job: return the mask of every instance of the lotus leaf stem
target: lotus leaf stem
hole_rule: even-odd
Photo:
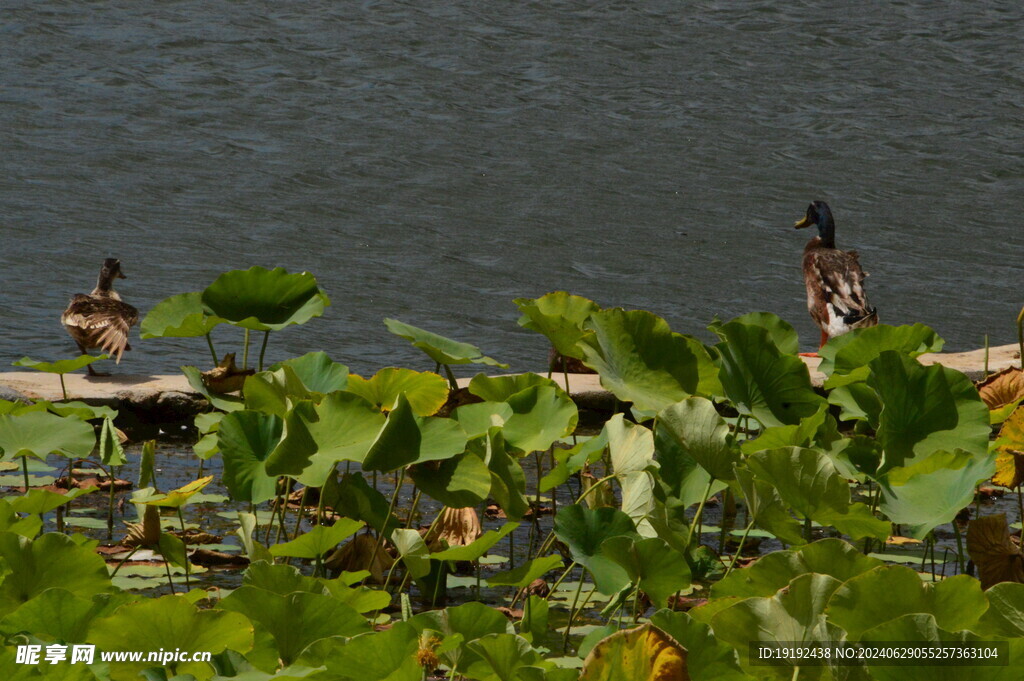
[[[181,540],[183,545],[184,553],[184,566],[186,581],[186,589],[191,589],[190,582],[190,562],[188,556],[188,549],[185,535],[186,533],[185,526],[183,518],[182,507],[178,506],[176,509],[182,534]]]
[[[175,592],[174,586],[170,570],[170,565],[167,557],[161,554],[165,564],[165,569],[171,593],[173,595]]]
[[[958,567],[961,574],[965,574],[966,572],[963,543],[959,526],[955,518],[952,523],[957,545],[957,555]]]
[[[752,519],[747,526],[741,538],[732,561],[731,561],[724,574],[723,579],[729,575],[731,571],[735,568],[737,560],[740,558],[742,550],[750,532],[754,525],[754,521]]]
[[[394,489],[382,530],[378,534],[368,565],[372,567],[385,539],[383,530],[386,530],[388,521],[393,515],[397,502],[397,500],[405,474],[405,468],[403,465],[398,483]],[[364,576],[363,584],[366,578]]]
[[[443,366],[449,382],[452,391],[457,391],[459,388],[455,377],[449,365],[445,363]]]
[[[27,462],[27,456],[22,456],[22,465],[23,475],[26,492],[27,495],[30,486],[29,483],[29,478]]]
[[[689,550],[694,533],[694,529],[701,520],[704,508],[714,482],[715,478],[711,476],[701,500],[699,504],[693,520],[690,525],[687,535],[686,544],[687,550]],[[698,534],[698,543],[700,539]]]
[[[112,540],[113,521],[114,499],[114,484],[113,467],[111,467],[111,471],[108,475],[109,488],[108,507],[107,521],[108,527],[108,540]]]
[[[122,566],[142,547],[140,546],[136,546],[123,558],[120,560],[111,573],[110,578],[113,579]]]
[[[63,400],[68,400],[67,393],[64,378],[64,374],[60,372],[59,376],[62,392]]]
[[[204,334],[212,357],[214,366],[216,366],[219,364],[219,360],[213,344],[211,334],[208,332]]]
[[[248,368],[248,361],[250,338],[250,329],[246,328],[244,331],[243,356],[242,367],[243,370]]]
[[[264,362],[264,358],[269,338],[270,331],[264,331],[264,338],[261,347],[258,363],[258,371],[263,371]]]
[[[293,540],[298,537],[299,532],[304,515],[305,505],[309,487],[304,485],[302,496],[301,494],[295,527],[292,537]]]
[[[985,333],[984,338],[984,358],[983,379],[988,377],[989,373],[989,335]]]
[[[569,618],[566,626],[566,630],[563,642],[563,654],[567,654],[569,638],[570,637],[573,621],[577,612],[577,606],[582,587],[584,575],[581,574],[577,586],[572,606],[570,610]]]

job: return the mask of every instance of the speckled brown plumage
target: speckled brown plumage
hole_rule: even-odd
[[[128,339],[130,328],[138,322],[138,312],[136,308],[122,301],[113,287],[113,278],[125,278],[120,268],[120,261],[108,257],[101,268],[96,288],[89,294],[75,294],[61,317],[61,321],[84,355],[90,349],[98,349],[112,356],[118,364],[124,352],[131,349]],[[90,375],[98,375],[90,364],[88,368]]]

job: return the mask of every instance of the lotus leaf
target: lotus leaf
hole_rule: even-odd
[[[359,395],[382,411],[390,411],[395,407],[400,395],[404,393],[416,415],[425,416],[433,414],[444,404],[448,396],[449,387],[444,378],[432,372],[419,372],[402,368],[386,368],[379,371],[368,380],[356,375],[350,375],[346,391]]]
[[[696,462],[711,476],[719,480],[734,480],[733,465],[739,461],[740,454],[734,443],[728,427],[710,400],[699,397],[692,397],[667,407],[658,414],[657,429],[671,439],[683,455]]]
[[[997,472],[993,479],[993,483],[1014,489],[1024,481],[1024,409],[1016,409],[1004,423],[1000,429],[996,444],[998,453],[996,460]]]
[[[666,609],[657,611],[650,619],[651,624],[663,631],[688,651],[686,665],[689,678],[693,681],[752,681],[750,677],[740,668],[736,649],[717,640],[708,625],[697,621],[684,612],[675,612]]]
[[[503,432],[506,443],[513,448],[524,453],[547,449],[557,440],[570,434],[575,430],[578,419],[578,411],[576,405],[563,391],[551,386],[533,386],[508,397],[507,402],[512,409],[512,413],[504,423]]]
[[[601,553],[625,569],[630,579],[642,591],[648,595],[656,607],[666,607],[669,596],[691,584],[689,570],[683,555],[673,549],[663,540],[659,538],[638,539],[627,535],[619,535],[605,540],[601,546]]]
[[[203,306],[201,292],[192,292],[172,296],[163,300],[151,309],[140,324],[140,338],[145,339],[160,337],[195,337],[208,335],[217,325],[226,321],[214,315],[210,315]]]
[[[8,635],[20,632],[29,632],[38,637],[45,637],[71,643],[84,643],[88,627],[95,618],[106,616],[122,605],[135,600],[134,596],[123,592],[94,594],[91,599],[78,596],[64,588],[55,587],[46,589],[0,621],[0,631]]]
[[[536,331],[546,336],[556,351],[562,355],[579,359],[583,358],[582,352],[578,346],[579,342],[587,332],[583,325],[593,313],[600,309],[598,305],[589,299],[557,290],[535,299],[518,298],[513,301],[517,306],[522,314],[518,322],[520,326]]]
[[[282,434],[283,422],[279,417],[259,412],[246,410],[229,413],[222,419],[218,432],[218,447],[222,453],[224,464],[223,481],[233,499],[258,503],[274,498],[276,492],[276,477],[267,474],[264,463],[277,446]]]
[[[382,494],[369,485],[361,473],[348,473],[343,475],[340,482],[334,483],[334,478],[329,478],[322,490],[325,505],[330,507],[345,517],[363,521],[378,532],[387,535],[391,534],[391,530],[399,526],[398,521],[390,512],[388,501]]]
[[[751,518],[755,525],[771,533],[784,542],[795,545],[803,544],[806,540],[802,534],[801,525],[792,516],[776,489],[770,482],[756,478],[748,468],[736,468],[737,483],[742,491]]]
[[[550,571],[563,565],[563,559],[557,555],[550,555],[544,557],[532,559],[511,570],[497,574],[487,579],[487,583],[492,586],[504,585],[524,588]]]
[[[887,350],[869,363],[871,371],[866,383],[876,391],[884,407],[878,416],[877,437],[885,452],[882,470],[903,465],[909,459],[930,454],[941,449],[948,451],[962,449],[980,456],[987,453],[990,429],[988,411],[970,380],[960,372],[937,365],[923,367],[917,361]]]
[[[655,438],[656,459],[659,465],[659,472],[656,479],[661,491],[662,498],[666,496],[675,499],[674,504],[678,504],[684,508],[700,502],[708,488],[708,483],[713,482],[709,493],[714,494],[726,487],[727,483],[723,481],[712,481],[709,473],[697,463],[672,434],[658,423],[655,428]]]
[[[149,651],[168,650],[205,651],[216,654],[228,648],[244,653],[253,646],[253,628],[246,618],[239,614],[217,610],[200,610],[181,596],[170,595],[124,605],[110,616],[94,621],[87,639],[103,651]],[[214,668],[207,662],[171,662],[166,665],[172,673],[191,674],[197,679],[210,679],[214,674]],[[153,665],[149,662],[126,662],[111,665],[111,679],[135,679],[143,668]]]
[[[269,270],[255,265],[247,270],[235,270],[222,274],[201,293],[202,306],[206,312],[236,326],[259,331],[271,331],[280,330],[290,325],[304,323],[314,317],[322,316],[325,307],[331,303],[326,294],[319,289],[315,277],[307,272],[289,274],[282,267]]]
[[[332,361],[326,353],[318,351],[272,365],[270,369],[275,371],[285,366],[291,367],[295,374],[307,390],[314,392],[325,394],[346,389],[349,375],[348,366]]]
[[[332,636],[355,636],[370,630],[366,620],[353,608],[328,595],[305,592],[298,592],[282,595],[251,586],[242,586],[221,601],[221,607],[226,610],[240,612],[261,625],[273,636],[280,658],[285,664],[289,664],[297,658],[302,651],[315,641]]]
[[[471,678],[483,681],[504,681],[518,678],[519,671],[524,667],[535,666],[544,660],[525,638],[516,634],[502,633],[500,634],[489,634],[467,643],[467,648],[477,655],[478,659],[463,667],[463,673]]]
[[[479,348],[470,344],[456,341],[394,319],[385,319],[384,323],[390,332],[408,340],[437,363],[443,365],[470,364],[468,363],[481,364],[507,369],[508,365],[483,355]]]
[[[845,581],[833,594],[828,606],[828,618],[844,629],[850,640],[860,640],[867,630],[905,614],[916,613],[931,613],[942,628],[952,631],[973,627],[989,606],[977,580],[967,575],[957,575],[933,584],[924,583],[913,569],[903,566],[880,566]]]
[[[316,421],[317,415],[313,401],[303,400],[297,402],[284,416],[280,441],[266,459],[264,466],[266,473],[272,476],[286,475],[294,477],[301,475],[310,464],[312,457],[318,452],[318,446],[310,431],[310,425]]]
[[[416,462],[420,455],[422,435],[410,404],[404,393],[398,395],[398,400],[389,414],[386,422],[369,448],[363,462],[363,469],[368,470],[389,471],[403,467],[408,464]]]
[[[955,452],[937,451],[906,466],[890,468],[879,480],[882,495],[879,507],[893,522],[904,525],[910,536],[921,539],[936,527],[952,521],[960,510],[972,504],[977,484],[987,479],[995,470],[992,456],[978,457],[959,449]]]
[[[751,566],[742,570],[737,570],[713,585],[711,592],[714,599],[732,596],[745,598],[771,596],[784,587],[794,578],[805,573],[819,573],[829,575],[842,582],[884,564],[880,560],[864,555],[853,545],[835,538],[829,538],[816,541],[795,550],[777,551],[763,556]]]
[[[491,376],[479,374],[472,378],[467,388],[470,393],[490,402],[505,402],[513,395],[534,386],[549,386],[561,390],[556,382],[550,379],[534,373],[524,373],[511,375]]]
[[[967,550],[978,569],[981,586],[985,589],[1002,582],[1024,583],[1024,555],[1019,544],[1011,540],[1005,514],[996,514],[989,516],[972,519],[968,525],[967,540]]]
[[[379,633],[363,634],[349,639],[341,646],[333,646],[325,661],[327,669],[337,681],[421,681],[423,670],[417,661],[416,654],[419,647],[419,634],[409,623],[398,621],[388,629]]]
[[[789,446],[816,447],[827,449],[840,438],[836,421],[828,412],[828,405],[823,404],[816,414],[801,419],[800,424],[773,427],[763,429],[757,438],[746,440],[740,444],[740,449],[747,454],[763,450]]]
[[[588,438],[584,436],[576,445],[569,449],[559,448],[552,450],[556,465],[541,479],[540,492],[546,492],[565,483],[570,477],[583,469],[586,465],[594,463],[600,459],[607,445],[607,433],[603,431],[597,436]]]
[[[772,313],[768,312],[753,312],[732,319],[729,323],[736,323],[764,328],[768,333],[768,339],[784,354],[796,355],[799,351],[799,337],[793,326]],[[709,329],[717,334],[723,325],[717,321],[709,325]],[[726,336],[719,334],[724,340]]]
[[[9,414],[0,416],[0,450],[5,460],[11,460],[17,457],[32,456],[43,459],[52,452],[73,458],[83,458],[88,456],[96,444],[96,435],[91,425],[78,419],[61,417],[45,412],[29,412],[18,415]]]
[[[248,585],[282,595],[298,591],[303,591],[313,593],[324,593],[323,583],[318,579],[304,576],[295,566],[280,564],[274,564],[271,560],[252,561],[243,574],[243,585]]]
[[[932,329],[922,324],[906,325],[897,327],[881,324],[860,329],[833,338],[818,352],[822,359],[818,369],[829,377],[825,387],[836,387],[867,378],[868,371],[863,368],[884,352],[893,351],[908,357],[916,357],[924,353],[940,351],[945,343]]]
[[[971,628],[976,633],[985,636],[993,636],[1003,638],[1024,638],[1024,584],[1011,582],[1005,582],[994,585],[984,593],[990,607],[982,616],[979,623]]]
[[[31,539],[37,536],[42,528],[43,522],[41,518],[37,515],[31,515],[24,518],[20,517],[11,504],[5,499],[0,499],[0,532],[11,532],[27,538]],[[15,501],[20,498],[16,498],[11,501]]]
[[[652,430],[625,420],[622,414],[616,414],[604,424],[604,429],[608,444],[609,453],[614,473],[623,476],[627,474],[646,470],[654,463],[654,443]]]
[[[24,367],[47,373],[63,374],[72,372],[100,360],[107,359],[110,357],[104,354],[97,356],[84,354],[75,358],[50,362],[35,360],[28,357],[24,357],[12,363],[13,366],[17,366]]]
[[[259,372],[246,379],[242,391],[246,409],[260,411],[278,416],[283,418],[295,401],[311,399],[311,395],[291,366],[286,365],[276,370]]]
[[[617,593],[631,581],[625,569],[602,553],[601,544],[614,536],[636,536],[636,530],[633,520],[624,512],[611,508],[587,509],[578,504],[560,507],[554,521],[555,535],[568,546],[574,560],[588,569],[593,576],[597,588],[602,594],[611,595]]]
[[[140,496],[132,499],[133,503],[141,503],[158,507],[175,508],[181,508],[189,503],[190,498],[202,490],[213,480],[213,476],[208,476],[192,481],[183,486],[164,494],[156,494],[145,496]]]
[[[615,633],[597,644],[585,660],[580,681],[618,681],[626,679],[633,681],[659,681],[671,679],[687,680],[687,651],[661,630],[649,623],[639,627]]]
[[[339,518],[332,526],[316,525],[311,530],[288,542],[272,545],[269,550],[272,556],[281,557],[285,556],[312,559],[323,556],[343,540],[357,532],[365,523],[347,518]]]
[[[493,427],[486,437],[478,439],[484,441],[486,449],[484,459],[491,473],[491,484],[490,495],[504,511],[508,519],[516,520],[521,519],[529,507],[529,503],[525,495],[526,489],[525,475],[519,461],[511,456],[508,452],[500,429]]]
[[[770,597],[757,597],[744,599],[717,613],[712,619],[712,627],[717,638],[743,652],[754,642],[804,642],[808,643],[831,642],[842,634],[826,623],[825,609],[830,598],[841,585],[839,580],[824,574],[805,574],[794,578],[785,589]],[[768,672],[777,678],[791,678],[794,674],[791,667],[754,667],[753,671]],[[822,667],[802,667],[800,678],[820,676]],[[741,664],[747,662],[746,655],[740,655]]]
[[[393,531],[391,537],[393,543],[411,576],[417,579],[424,577],[430,573],[430,557],[428,548],[422,536],[416,530],[400,528]]]
[[[338,392],[327,395],[315,408],[317,420],[306,425],[318,451],[311,456],[309,466],[295,477],[302,484],[318,487],[323,485],[337,462],[344,460],[362,462],[385,422],[386,417],[361,397],[351,393]]]
[[[451,418],[458,422],[468,438],[472,439],[486,434],[492,426],[503,426],[513,413],[512,407],[506,402],[499,402],[485,401],[459,406],[452,414]]]
[[[437,560],[470,561],[475,561],[485,554],[499,541],[519,526],[518,522],[506,522],[498,531],[490,530],[468,545],[456,546],[430,554],[431,558]]]
[[[463,508],[475,506],[487,498],[492,486],[491,471],[481,458],[474,453],[468,451],[439,462],[429,462],[410,466],[408,472],[417,486],[432,498],[450,508]]]
[[[600,374],[602,385],[624,401],[632,402],[636,411],[645,416],[652,416],[669,405],[695,394],[721,394],[721,388],[715,367],[705,347],[695,339],[672,332],[664,319],[645,311],[628,311],[615,308],[594,312],[587,324],[595,333],[580,340],[585,363]]]
[[[50,588],[57,587],[67,589],[83,597],[88,597],[112,589],[104,560],[92,551],[91,547],[81,546],[65,535],[53,533],[44,534],[33,541],[10,532],[2,532],[0,536],[0,556],[7,571],[0,586],[0,615],[6,615],[35,596]]]
[[[799,357],[784,353],[775,345],[767,328],[736,322],[729,322],[714,329],[724,340],[715,346],[718,353],[719,376],[725,393],[741,412],[753,416],[766,426],[797,425],[803,418],[816,414],[824,400],[813,391],[807,367]]]
[[[467,646],[465,642],[477,640],[489,634],[514,633],[512,623],[496,610],[477,602],[470,602],[458,606],[424,612],[409,619],[408,623],[421,633],[432,630],[441,634],[447,639],[457,636],[462,638],[457,646],[447,649],[443,646],[437,652],[448,666],[455,669],[467,669],[480,658],[478,654]]]
[[[54,492],[47,489],[29,489],[24,496],[9,498],[9,509],[17,512],[42,515],[51,511],[81,496],[97,491],[97,487],[91,486],[86,488],[76,488],[63,493]]]

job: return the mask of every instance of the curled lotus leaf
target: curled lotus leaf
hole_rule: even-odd
[[[967,539],[967,550],[972,560],[978,568],[982,588],[986,589],[998,583],[1007,582],[1024,583],[1024,554],[1019,543],[1011,538],[1005,514],[996,514],[989,516],[973,519],[968,524]]]
[[[997,452],[996,463],[997,472],[991,481],[995,484],[1014,489],[1024,482],[1024,409],[1017,408],[1013,413],[1003,424],[995,443]]]
[[[500,362],[490,357],[484,356],[481,350],[472,344],[456,341],[424,329],[407,324],[394,319],[387,318],[383,322],[390,332],[408,340],[437,363],[443,365],[470,364],[480,364],[507,369],[508,365]]]
[[[359,395],[382,411],[386,412],[394,409],[400,396],[404,393],[414,413],[420,416],[428,416],[435,413],[447,400],[449,388],[448,382],[436,373],[430,372],[418,372],[403,368],[384,368],[367,380],[355,374],[350,375],[346,391]]]
[[[517,323],[522,327],[536,331],[547,337],[556,351],[562,355],[582,360],[583,356],[578,343],[588,332],[584,325],[593,313],[601,309],[596,303],[584,297],[573,295],[563,291],[556,291],[534,299],[518,298],[513,301],[522,314]]]
[[[152,308],[140,324],[140,338],[145,339],[160,337],[192,337],[203,336],[211,332],[213,328],[226,321],[216,316],[209,314],[202,304],[202,295],[199,291],[171,296],[165,299]]]
[[[289,274],[282,268],[267,269],[255,265],[247,270],[234,270],[221,275],[201,293],[202,306],[208,314],[224,319],[229,324],[259,331],[276,331],[291,325],[304,323],[310,319],[322,315],[325,308],[330,302],[326,294],[319,289],[315,277],[307,272]]]
[[[618,681],[624,679],[635,681],[688,681],[687,662],[687,651],[663,631],[648,623],[636,628],[617,632],[600,641],[591,651],[584,662],[580,681]]]

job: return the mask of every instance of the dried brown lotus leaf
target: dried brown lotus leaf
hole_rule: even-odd
[[[1000,582],[1013,582],[1024,583],[1024,556],[1018,543],[1010,536],[1005,514],[997,514],[971,520],[967,532],[967,550],[978,570],[982,588],[986,589]]]
[[[462,546],[469,545],[482,535],[482,529],[479,517],[474,508],[470,507],[456,509],[446,507],[430,533],[425,539],[432,551],[441,550],[445,547],[439,544],[440,539],[447,543],[447,547]]]
[[[1017,408],[1013,413],[1002,425],[997,440],[996,474],[992,478],[992,483],[1013,489],[1024,482],[1024,408]]]
[[[996,409],[1024,398],[1024,371],[1018,367],[1009,367],[989,376],[977,384],[979,394],[990,410]]]
[[[127,536],[120,543],[126,547],[150,546],[158,545],[161,532],[161,518],[157,507],[146,505],[142,523],[126,523],[128,530]]]
[[[339,549],[334,550],[325,562],[325,566],[335,572],[355,572],[366,570],[370,571],[370,580],[376,583],[383,583],[385,576],[390,569],[394,561],[383,548],[376,550],[376,538],[369,534],[359,534]]]

